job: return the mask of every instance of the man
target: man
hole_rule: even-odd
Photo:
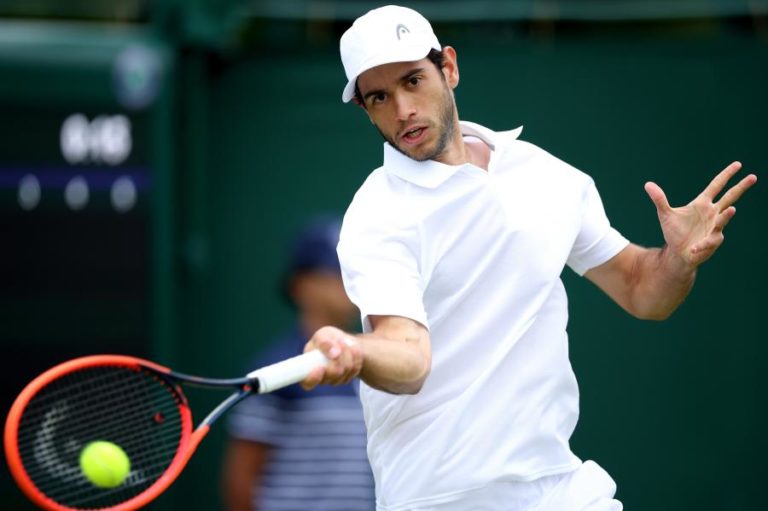
[[[336,387],[325,387],[309,393],[296,386],[289,386],[274,393],[251,397],[237,406],[229,416],[230,439],[225,457],[222,484],[228,511],[305,511],[309,509],[321,511],[370,511],[374,509],[373,481],[365,450],[365,430],[359,399],[352,383]],[[318,217],[309,222],[299,234],[292,248],[285,288],[285,292],[297,311],[297,325],[277,340],[251,367],[260,367],[299,354],[307,338],[323,324],[346,328],[355,323],[357,311],[344,292],[336,250],[339,237],[340,218]]]
[[[358,103],[385,139],[383,166],[373,172],[359,190],[346,213],[338,251],[347,292],[362,314],[365,334],[353,335],[332,327],[319,328],[304,349],[321,349],[330,360],[328,367],[315,369],[303,383],[306,389],[322,384],[341,384],[359,375],[368,435],[368,451],[376,483],[379,510],[534,510],[620,510],[612,478],[593,461],[582,462],[568,447],[578,416],[578,390],[568,357],[567,301],[560,275],[565,264],[586,277],[637,318],[665,319],[690,292],[698,266],[710,257],[723,241],[723,229],[735,214],[734,203],[757,179],[751,174],[715,200],[741,165],[735,162],[724,169],[694,201],[681,208],[671,208],[661,188],[650,182],[644,187],[655,205],[666,243],[661,249],[635,246],[610,226],[592,179],[537,147],[518,139],[521,129],[500,133],[459,119],[452,89],[460,83],[456,52],[451,46],[441,47],[427,20],[413,10],[389,5],[361,16],[341,38],[341,55],[348,81],[341,99]]]

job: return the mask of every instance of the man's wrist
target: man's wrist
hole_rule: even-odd
[[[660,267],[667,273],[682,281],[693,280],[695,277],[697,266],[680,254],[671,249],[668,244],[661,249],[659,257],[660,261]]]

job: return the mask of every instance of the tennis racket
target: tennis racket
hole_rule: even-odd
[[[239,379],[209,379],[178,373],[149,361],[123,355],[94,355],[70,360],[48,370],[28,384],[14,402],[6,421],[4,436],[5,453],[11,473],[22,490],[38,506],[51,511],[92,510],[126,511],[140,508],[161,494],[178,476],[213,423],[225,412],[252,393],[266,393],[303,380],[312,369],[328,363],[323,354],[316,350],[256,370]],[[112,442],[124,450],[130,461],[130,473],[118,487],[104,488],[92,484],[80,470],[79,457],[85,445],[98,440]],[[192,414],[182,388],[184,384],[203,387],[232,389],[232,393],[217,406],[193,429]]]

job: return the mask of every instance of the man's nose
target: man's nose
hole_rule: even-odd
[[[405,95],[401,94],[395,97],[396,113],[398,120],[405,121],[411,117],[415,115],[416,111],[415,106],[412,100]]]

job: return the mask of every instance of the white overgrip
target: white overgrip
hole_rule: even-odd
[[[259,383],[258,393],[267,393],[301,381],[314,369],[318,367],[327,365],[328,360],[320,350],[313,350],[308,352],[253,371],[247,374],[248,379],[257,379]]]

